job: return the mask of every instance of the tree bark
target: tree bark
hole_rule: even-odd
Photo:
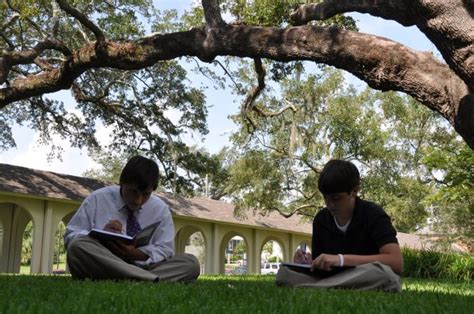
[[[0,109],[13,102],[71,87],[75,79],[88,69],[107,67],[126,70],[145,68],[157,62],[185,56],[196,56],[207,62],[214,60],[216,56],[229,56],[272,59],[281,61],[306,60],[327,64],[346,70],[368,83],[373,88],[384,91],[393,90],[405,92],[431,109],[437,111],[452,124],[470,147],[474,149],[474,114],[473,77],[474,73],[472,0],[420,0],[416,1],[374,0],[357,1],[343,0],[328,0],[320,4],[302,6],[293,16],[296,23],[303,24],[312,19],[323,19],[342,12],[358,11],[396,20],[405,25],[417,25],[433,42],[440,50],[448,64],[442,63],[429,53],[415,51],[396,42],[377,36],[330,27],[303,26],[285,28],[227,25],[222,20],[215,0],[203,0],[207,24],[205,28],[148,37],[136,41],[116,42],[106,40],[96,31],[100,38],[100,49],[95,41],[69,53],[63,51],[66,61],[56,68],[8,81],[9,74],[13,67],[21,63],[23,52],[7,52],[0,59],[0,84],[4,83],[0,91]],[[43,49],[60,49],[57,45]],[[42,52],[34,51],[37,56]]]

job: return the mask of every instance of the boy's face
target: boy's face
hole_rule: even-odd
[[[122,184],[122,197],[127,206],[132,210],[136,210],[140,208],[150,197],[153,190],[151,186],[145,189],[144,191],[139,189],[136,184]]]
[[[345,192],[323,195],[325,203],[328,209],[333,216],[337,216],[350,214],[354,208],[355,204],[355,200],[357,195],[357,187],[351,192]]]

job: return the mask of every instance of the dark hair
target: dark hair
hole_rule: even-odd
[[[324,167],[319,177],[318,182],[318,188],[320,192],[324,195],[345,192],[350,193],[355,187],[359,186],[360,182],[360,175],[358,170],[356,166],[352,163],[348,161],[342,160],[333,159],[328,162]]]
[[[157,164],[152,160],[142,156],[137,155],[131,158],[127,163],[123,169],[120,176],[120,185],[125,184],[136,184],[139,190],[143,191],[152,186],[154,191],[158,187],[159,172]]]

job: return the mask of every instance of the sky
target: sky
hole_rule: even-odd
[[[38,145],[38,137],[34,132],[26,127],[13,126],[13,134],[17,146],[6,151],[0,151],[0,163],[4,163],[42,170],[50,171],[79,176],[87,169],[96,168],[97,164],[88,156],[86,149],[71,148],[68,141],[55,137],[54,144],[62,147],[64,151],[60,159],[48,160],[49,147]],[[186,143],[206,148],[210,153],[215,153],[225,146],[230,144],[228,140],[229,135],[237,127],[227,118],[238,111],[239,104],[236,97],[228,90],[215,90],[211,85],[205,92],[209,111],[208,120],[209,133],[205,138],[193,137],[186,137]],[[433,44],[415,27],[404,27],[395,22],[373,17],[367,14],[356,14],[349,14],[355,18],[360,31],[389,38],[416,50],[425,51],[430,51],[439,57],[439,54]],[[189,7],[189,2],[196,2],[192,0],[155,0],[155,5],[160,9],[176,9],[180,12]],[[62,99],[66,104],[75,103],[69,91],[65,90],[54,94],[55,98]],[[109,131],[100,126],[97,131],[97,136],[103,143],[107,143]],[[366,84],[348,73],[346,76],[349,83],[362,87]],[[189,79],[196,79],[196,75],[191,75]]]

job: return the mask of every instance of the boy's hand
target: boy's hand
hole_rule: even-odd
[[[122,223],[118,220],[111,220],[104,226],[104,230],[107,231],[117,233],[122,233],[123,228]]]
[[[340,261],[338,255],[322,254],[321,253],[312,263],[312,270],[317,269],[321,270],[328,271],[332,270],[333,267],[335,267],[339,266]]]
[[[293,261],[294,263],[307,264],[311,264],[312,260],[312,258],[311,253],[307,252],[305,253],[300,249],[298,249],[295,254],[294,257]]]
[[[129,261],[141,261],[145,260],[150,257],[144,253],[140,250],[136,249],[135,242],[128,244],[118,241],[108,241],[106,245],[112,253],[119,257],[123,260],[128,262]]]

